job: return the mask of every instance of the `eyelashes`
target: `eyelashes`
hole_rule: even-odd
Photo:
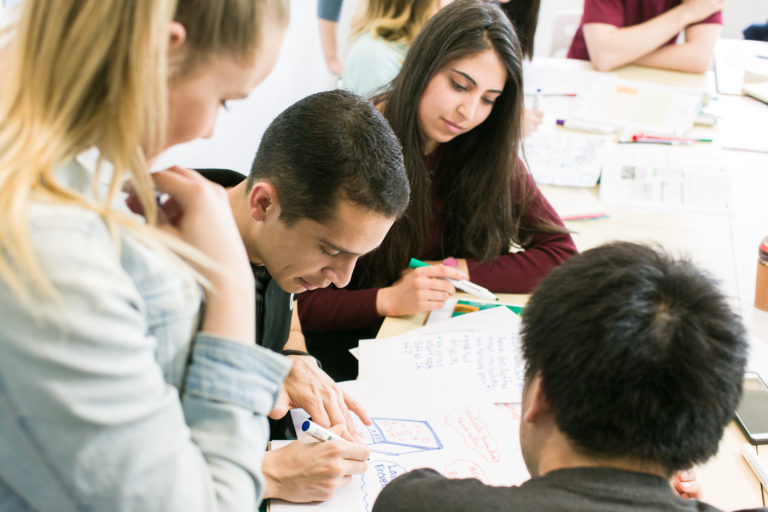
[[[459,92],[464,92],[468,90],[468,87],[456,81],[456,80],[451,77],[450,82],[453,89]],[[481,101],[490,106],[494,106],[496,99],[490,99],[482,96]]]

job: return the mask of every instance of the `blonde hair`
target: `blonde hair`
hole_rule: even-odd
[[[147,155],[156,155],[164,149],[169,75],[169,23],[175,18],[185,25],[190,46],[176,66],[180,69],[190,69],[204,57],[227,52],[243,57],[254,54],[261,37],[260,23],[268,5],[272,19],[287,20],[286,0],[179,0],[178,13],[176,0],[88,0],[60,2],[25,0],[8,49],[8,58],[0,102],[0,216],[0,276],[21,298],[27,298],[31,289],[55,296],[55,291],[39,266],[28,236],[27,212],[31,201],[72,205],[99,213],[117,242],[117,228],[124,228],[152,247],[167,248],[187,258],[197,252],[153,227],[157,217],[152,180],[147,171]],[[91,199],[60,185],[53,175],[56,168],[94,145],[115,169],[105,199]],[[146,225],[111,208],[125,177],[129,177],[145,211]],[[98,179],[98,172],[93,181],[94,198]]]
[[[367,4],[352,23],[351,35],[353,39],[366,32],[376,37],[392,43],[410,45],[425,24],[438,8],[438,0],[368,0]]]

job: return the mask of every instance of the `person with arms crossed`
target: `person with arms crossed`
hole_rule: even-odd
[[[531,479],[517,487],[492,487],[473,479],[450,480],[429,469],[415,470],[392,481],[377,498],[373,512],[420,511],[427,507],[447,512],[513,509],[544,511],[715,511],[715,507],[676,495],[668,480],[675,472],[703,462],[716,453],[726,425],[731,421],[740,398],[747,353],[746,333],[738,316],[733,312],[714,281],[686,259],[676,259],[650,247],[627,242],[617,242],[586,251],[553,270],[534,291],[522,317],[521,344],[526,369],[520,425],[520,445]],[[674,487],[683,496],[691,489],[679,477]]]
[[[294,363],[283,385],[283,394],[271,416],[278,419],[294,407],[302,407],[323,427],[333,426],[350,441],[356,438],[350,412],[371,424],[362,407],[342,391],[307,352],[297,313],[293,306],[293,294],[331,285],[341,288],[347,285],[358,257],[378,247],[394,221],[407,207],[409,188],[399,143],[387,122],[369,101],[343,90],[318,93],[302,99],[277,116],[265,132],[248,177],[229,170],[201,170],[206,177],[228,188],[229,201],[256,278],[256,343],[287,355]],[[338,487],[349,482],[350,475],[364,472],[368,449],[363,445],[348,442],[303,440],[266,453],[263,468],[266,477],[265,496],[298,502],[329,500]]]
[[[290,360],[254,345],[254,287],[252,273],[223,189],[188,169],[171,168],[149,176],[150,162],[168,146],[211,134],[222,103],[247,96],[275,65],[288,21],[288,2],[273,0],[206,0],[194,2],[119,0],[46,1],[23,0],[18,22],[12,25],[0,94],[0,335],[0,509],[18,511],[205,511],[256,510],[264,490],[261,465],[268,436],[267,414],[275,406]],[[131,204],[144,212],[143,220],[130,212],[120,191],[125,184],[132,188]]]
[[[327,372],[339,381],[356,377],[356,360],[346,352],[362,338],[374,337],[383,317],[413,314],[440,308],[456,289],[444,278],[468,279],[495,292],[528,293],[547,273],[577,251],[558,216],[536,186],[517,154],[520,140],[523,90],[521,50],[508,19],[496,4],[477,0],[456,0],[433,16],[416,38],[390,91],[374,100],[400,139],[411,188],[411,200],[405,215],[396,221],[379,250],[361,259],[348,288],[315,290],[299,296],[299,312],[311,354],[319,356]],[[439,264],[408,271],[410,257],[438,262],[447,258],[459,268]]]
[[[715,44],[722,30],[722,11],[726,0],[584,0],[584,10],[580,26],[575,34],[568,53],[569,58],[589,60],[598,71],[609,71],[627,64],[633,64],[696,73],[704,73],[711,63]],[[685,41],[677,45],[676,41],[681,31],[684,31]]]

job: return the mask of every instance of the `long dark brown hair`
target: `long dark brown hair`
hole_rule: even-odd
[[[510,0],[499,5],[505,13],[512,24],[516,32],[522,52],[523,56],[529,59],[533,59],[534,41],[538,21],[540,5],[540,0]]]
[[[481,0],[457,0],[437,13],[425,26],[410,48],[402,68],[388,93],[373,100],[385,102],[383,112],[402,144],[405,164],[411,187],[411,201],[405,214],[395,223],[379,249],[361,260],[353,284],[358,287],[387,286],[396,280],[412,256],[418,256],[427,242],[431,220],[431,178],[425,166],[423,151],[426,140],[418,121],[418,106],[427,85],[437,72],[452,62],[492,48],[507,71],[506,82],[487,119],[474,129],[439,146],[439,192],[443,202],[443,226],[441,252],[445,255],[490,260],[508,251],[511,243],[524,247],[535,230],[560,231],[557,227],[537,224],[525,216],[535,191],[527,187],[526,171],[517,159],[523,105],[522,60],[519,44],[509,20],[497,5]]]

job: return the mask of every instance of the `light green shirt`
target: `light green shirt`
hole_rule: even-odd
[[[368,33],[364,33],[357,38],[351,46],[345,61],[342,82],[343,88],[365,97],[371,97],[385,91],[399,72],[408,49],[407,45],[401,44],[394,44],[375,37]]]

